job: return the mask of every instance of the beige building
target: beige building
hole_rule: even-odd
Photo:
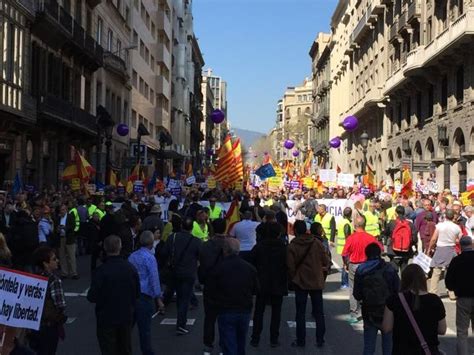
[[[359,138],[365,130],[369,137],[366,155],[367,162],[375,170],[377,180],[397,178],[404,166],[410,166],[413,172],[435,173],[439,185],[464,189],[467,176],[472,176],[474,172],[473,154],[474,148],[473,114],[469,104],[473,98],[474,70],[472,36],[474,13],[474,6],[467,0],[438,2],[415,0],[410,1],[398,0],[353,1],[340,0],[331,20],[330,65],[330,95],[329,134],[330,138],[341,135],[344,140],[339,149],[330,149],[330,166],[339,165],[343,170],[358,173],[363,171],[364,151]],[[343,132],[339,124],[347,115],[355,115],[359,120],[359,129],[353,133]],[[315,65],[313,57],[313,76],[321,76],[323,70]]]
[[[284,94],[281,104],[281,112],[277,112],[277,116],[282,113],[281,134],[281,147],[286,139],[291,139],[295,141],[295,148],[292,150],[298,149],[300,154],[297,160],[304,160],[304,154],[309,148],[310,134],[309,130],[313,109],[313,101],[312,96],[313,82],[308,77],[300,86],[288,87]],[[293,159],[292,152],[283,148],[281,159]],[[277,109],[280,111],[280,107]]]
[[[203,119],[201,122],[201,131],[203,134],[204,138],[201,142],[200,146],[201,154],[204,158],[206,162],[210,162],[210,152],[213,152],[214,146],[214,137],[213,135],[214,125],[210,118],[210,115],[214,109],[214,94],[211,88],[209,81],[209,77],[203,75],[202,78],[201,88],[202,98],[202,113]]]
[[[151,135],[141,137],[142,144],[147,146],[148,165],[149,175],[154,168],[159,149],[159,133],[163,130],[170,132],[171,88],[171,76],[172,30],[171,21],[172,15],[171,0],[134,0],[131,12],[132,24],[132,31],[131,42],[137,46],[131,57],[132,67],[131,83],[132,87],[131,139],[136,142],[138,124],[143,124]]]

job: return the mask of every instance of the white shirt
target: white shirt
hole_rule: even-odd
[[[67,213],[62,217],[60,219],[60,225],[64,226],[65,227],[66,227],[67,219],[67,215],[68,217]],[[65,228],[60,230],[60,236],[64,236],[66,235]]]
[[[450,247],[455,246],[456,242],[456,238],[460,236],[461,232],[461,228],[457,225],[451,221],[447,220],[437,224],[436,229],[438,233],[437,247]]]
[[[232,229],[229,234],[234,237],[240,241],[240,251],[249,251],[253,248],[256,243],[256,228],[261,223],[250,220],[245,219],[240,222],[236,223]]]
[[[474,216],[469,217],[465,216],[467,220],[466,221],[465,228],[466,226],[467,234],[472,238],[473,238],[474,224]]]

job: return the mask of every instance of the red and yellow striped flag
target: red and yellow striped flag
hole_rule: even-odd
[[[117,186],[118,182],[117,176],[113,169],[110,170],[109,179],[109,185],[113,186]]]
[[[227,223],[226,229],[226,233],[229,233],[230,231],[236,223],[240,221],[239,204],[238,200],[234,200],[231,204],[225,218]]]
[[[313,151],[310,149],[308,153],[308,155],[302,167],[301,172],[301,176],[309,176],[310,174],[311,166],[313,158]]]
[[[410,197],[413,193],[413,183],[412,179],[411,174],[408,168],[405,168],[402,175],[402,184],[401,195],[406,197]]]
[[[229,184],[233,184],[241,180],[243,180],[244,174],[244,170],[242,158],[242,153],[240,139],[239,137],[234,143],[233,146],[234,165],[234,169],[232,171],[229,175]]]
[[[368,163],[367,166],[366,174],[363,179],[363,182],[365,186],[367,186],[370,190],[374,191],[376,187],[375,184],[375,175],[373,171],[370,167]]]
[[[223,145],[219,148],[217,166],[215,177],[218,182],[226,182],[230,173],[232,172],[234,162],[234,158],[231,139],[229,134],[225,139]]]
[[[89,180],[92,175],[94,175],[96,171],[95,170],[84,157],[80,154],[78,150],[76,150],[75,157],[75,162],[77,167],[78,177],[81,181],[85,182]]]

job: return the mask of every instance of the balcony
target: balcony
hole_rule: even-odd
[[[361,39],[363,38],[365,34],[373,28],[372,22],[374,21],[373,15],[370,13],[372,13],[372,9],[371,5],[369,5],[366,11],[358,23],[351,35],[351,42],[358,44],[360,44]]]
[[[118,76],[125,84],[130,79],[128,70],[127,69],[127,64],[124,59],[110,52],[106,51],[103,56],[104,60],[104,68]]]
[[[98,5],[103,1],[101,0],[86,0],[87,3],[91,9],[92,9]]]
[[[317,95],[322,96],[329,88],[329,84],[328,80],[322,80],[319,85],[317,89]]]
[[[171,56],[169,51],[165,45],[161,43],[158,43],[157,46],[157,61],[163,63],[170,71],[171,69]]]
[[[86,34],[84,28],[72,18],[70,14],[54,0],[37,0],[36,7],[36,18],[31,31],[49,46],[57,50],[63,50],[65,54],[74,56],[77,61],[94,71],[103,65],[103,49],[94,39]]]
[[[393,24],[390,27],[389,38],[389,42],[392,43],[395,41],[399,41],[400,43],[401,38],[399,34],[398,33],[399,26],[398,24],[398,20],[394,20]]]
[[[385,83],[384,92],[385,95],[387,95],[400,85],[405,79],[403,72],[404,71],[399,68],[397,68],[397,70],[393,72],[391,76],[389,77]]]
[[[170,20],[165,11],[161,10],[158,10],[157,15],[157,28],[164,31],[167,35],[170,40],[172,37],[172,29]]]
[[[406,76],[410,76],[415,70],[420,68],[421,66],[420,67],[421,58],[423,54],[424,47],[421,46],[416,48],[409,52],[407,56],[406,65],[404,68],[404,75]]]
[[[376,17],[384,12],[385,8],[385,5],[383,0],[372,0],[370,7],[371,13],[372,16],[375,21],[376,19]]]
[[[356,103],[351,111],[346,113],[359,116],[365,111],[369,108],[384,100],[383,87],[372,86],[364,95],[363,98]]]
[[[323,126],[324,126],[324,123],[329,120],[329,108],[327,104],[321,106],[316,114],[312,120],[314,125],[318,127]]]
[[[421,5],[420,0],[413,0],[411,4],[409,5],[408,10],[407,22],[410,23],[411,23],[415,20],[419,20],[419,19],[421,16]]]
[[[39,100],[38,107],[38,112],[42,118],[64,125],[70,128],[76,128],[90,134],[96,134],[97,129],[95,116],[77,107],[74,107],[72,103],[63,100],[54,96],[48,95],[43,97]]]
[[[398,32],[402,34],[403,33],[405,32],[410,33],[412,30],[408,22],[407,21],[407,12],[403,12],[399,17],[398,22]]]
[[[157,94],[161,94],[167,98],[170,99],[170,95],[171,91],[170,89],[170,85],[167,79],[159,74],[157,77],[156,75],[156,92]]]
[[[155,111],[156,113],[156,117],[155,122],[156,126],[161,126],[169,130],[170,128],[170,116],[169,114],[164,108],[160,107],[156,107]]]

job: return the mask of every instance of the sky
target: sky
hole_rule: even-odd
[[[277,102],[282,96],[287,86],[295,86],[301,84],[305,78],[311,76],[311,60],[308,54],[312,44],[318,32],[329,32],[330,20],[338,0],[195,0],[193,4],[194,30],[206,63],[205,68],[212,67],[214,75],[221,76],[228,84],[228,117],[232,126],[268,133],[275,124]]]

